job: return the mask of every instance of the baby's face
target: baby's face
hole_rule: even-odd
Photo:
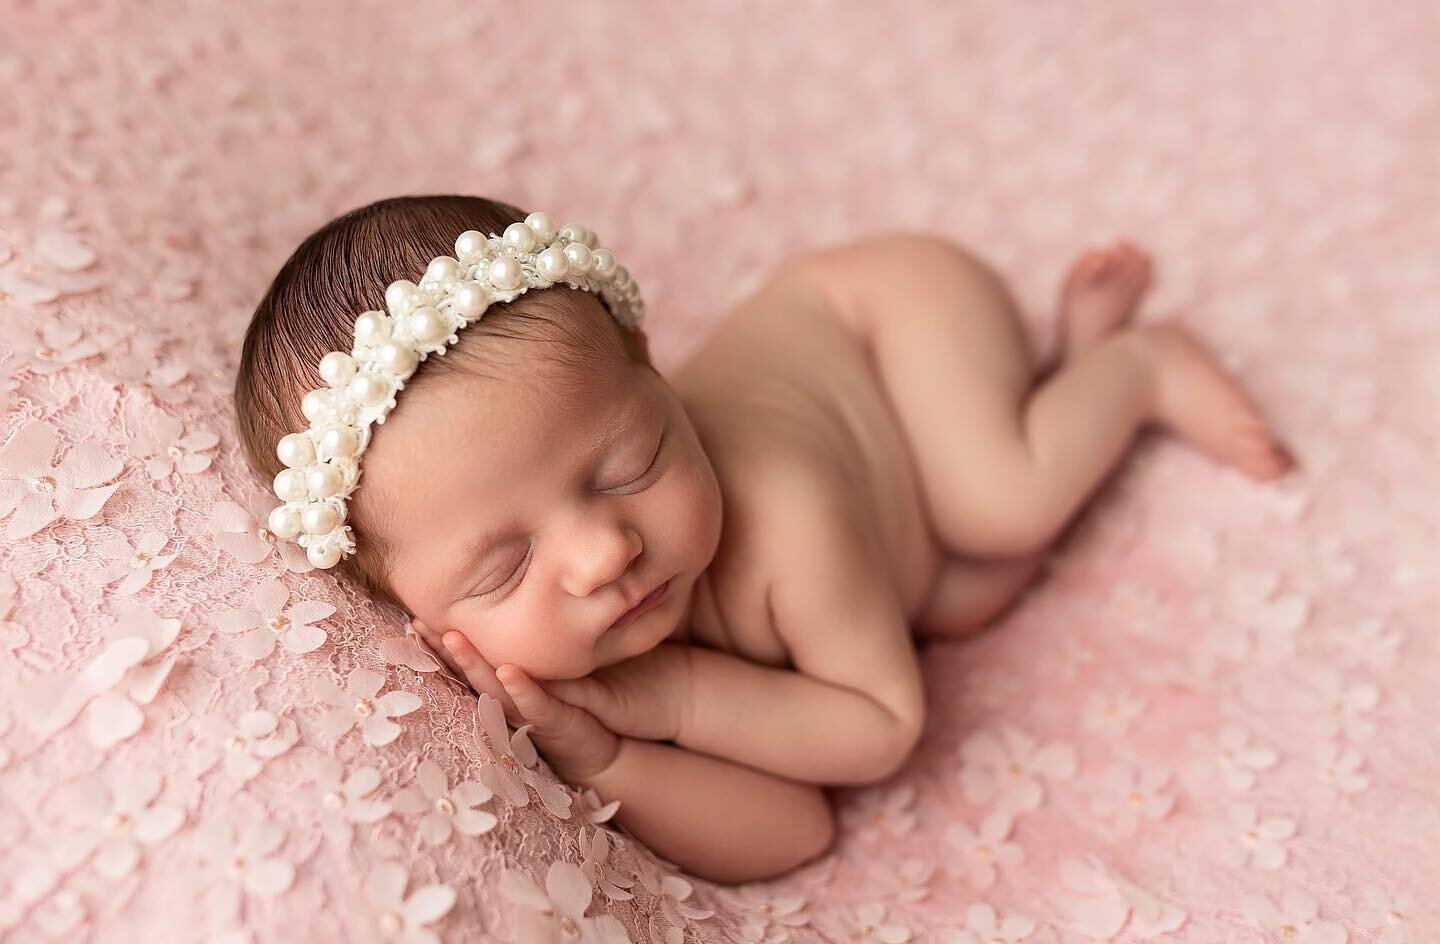
[[[582,390],[568,392],[541,379],[507,382],[450,373],[424,389],[406,390],[366,451],[357,495],[369,502],[365,518],[390,544],[391,585],[409,611],[441,634],[459,629],[494,667],[509,662],[540,679],[576,678],[644,652],[685,628],[696,578],[710,565],[720,541],[721,494],[712,466],[679,399],[662,376],[642,366],[619,362],[586,376]],[[667,580],[665,600],[622,626],[610,626],[630,605]]]

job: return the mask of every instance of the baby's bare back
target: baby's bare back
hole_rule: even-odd
[[[881,584],[907,619],[923,606],[941,557],[926,520],[905,439],[878,383],[859,331],[806,280],[783,269],[725,316],[703,346],[670,378],[709,454],[722,490],[725,509],[721,540],[713,565],[698,584],[690,641],[761,663],[805,671],[807,665],[846,677],[825,680],[848,685],[868,670],[866,689],[900,683],[874,674],[886,662],[904,666],[913,657],[892,651],[876,665],[876,648],[912,647],[910,638],[867,639],[825,620],[794,612],[789,620],[777,620],[776,603],[788,578],[822,574],[828,565],[839,575],[863,560],[865,579]]]

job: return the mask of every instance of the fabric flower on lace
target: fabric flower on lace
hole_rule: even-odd
[[[810,921],[804,897],[793,894],[778,894],[771,888],[762,884],[752,883],[733,887],[727,890],[729,896],[746,916],[746,928],[740,940],[746,944],[753,942],[768,942],[772,931],[781,935],[781,940],[788,940],[788,929],[806,926]]]
[[[993,907],[985,903],[974,903],[967,908],[964,928],[945,928],[938,931],[939,944],[1017,944],[1029,936],[1038,925],[1035,919],[1013,912],[1002,919]]]
[[[1261,817],[1255,804],[1241,802],[1230,805],[1227,812],[1231,823],[1230,840],[1222,859],[1228,865],[1235,867],[1248,865],[1255,868],[1270,871],[1278,869],[1287,861],[1288,853],[1284,843],[1296,833],[1297,825],[1293,819],[1284,817]]]
[[[860,904],[841,912],[843,923],[852,933],[851,941],[879,941],[888,944],[902,944],[911,940],[913,931],[903,924],[885,922],[886,906],[879,902],[870,902]]]
[[[620,807],[622,801],[612,800],[607,803],[602,801],[598,794],[592,789],[586,787],[580,795],[578,806],[579,811],[583,817],[593,824],[601,824],[607,822],[613,817]]]
[[[1063,903],[1070,924],[1090,938],[1109,941],[1128,924],[1129,937],[1148,940],[1177,930],[1187,919],[1188,913],[1130,882],[1092,856],[1082,859],[1068,859],[1061,863],[1061,881],[1071,891],[1080,895]]]
[[[304,573],[314,569],[307,556],[305,549],[293,542],[277,538],[268,528],[269,503],[263,497],[249,496],[247,500],[248,509],[231,501],[221,501],[215,506],[206,526],[216,545],[240,562],[250,564],[257,563],[276,554],[289,572]]]
[[[852,802],[841,808],[840,817],[845,826],[865,838],[892,841],[912,833],[918,819],[912,809],[916,794],[913,784],[903,783],[886,789],[870,787],[860,790]]]
[[[1285,892],[1278,907],[1270,898],[1256,894],[1246,895],[1242,901],[1242,909],[1251,923],[1272,934],[1279,940],[1293,941],[1297,944],[1344,944],[1348,939],[1348,933],[1342,925],[1336,922],[1318,920],[1318,901],[1304,892],[1291,890]]]
[[[634,886],[634,880],[626,877],[617,870],[606,864],[612,847],[608,831],[596,828],[591,834],[582,825],[578,839],[583,858],[581,869],[590,883],[610,900],[631,900],[634,896],[628,889]]]
[[[167,567],[181,552],[164,555],[157,553],[170,541],[166,535],[154,529],[149,529],[140,535],[133,546],[125,535],[113,537],[100,544],[95,554],[106,563],[100,573],[102,580],[107,584],[123,577],[123,581],[110,592],[116,595],[131,595],[147,586],[156,570]]]
[[[444,769],[427,758],[419,766],[415,777],[420,789],[408,786],[392,796],[392,805],[395,812],[411,814],[425,813],[420,825],[420,835],[428,843],[433,845],[448,841],[455,830],[470,836],[486,833],[497,824],[498,818],[492,813],[474,808],[494,796],[489,788],[475,781],[463,781],[451,789]]]
[[[17,541],[37,533],[58,519],[87,520],[97,515],[121,484],[100,485],[121,473],[124,463],[90,442],[73,446],[59,466],[52,465],[58,441],[55,430],[44,421],[31,421],[21,428],[0,451],[0,519],[15,511],[5,534],[8,540]]]
[[[531,724],[522,725],[511,737],[500,701],[485,693],[478,695],[475,719],[475,735],[480,751],[489,763],[481,767],[480,778],[497,795],[513,806],[526,806],[530,800],[526,784],[533,786],[546,809],[559,818],[569,818],[572,801],[564,787],[530,769],[540,759],[528,736]]]
[[[984,818],[977,832],[962,822],[952,822],[947,831],[947,839],[960,853],[960,862],[947,862],[950,874],[957,877],[964,876],[977,888],[987,888],[995,883],[998,865],[1017,866],[1025,857],[1019,844],[1006,841],[1013,824],[1012,817],[1007,812],[995,812]]]
[[[1106,619],[1128,632],[1141,638],[1159,641],[1170,635],[1173,618],[1166,608],[1160,593],[1151,587],[1127,583],[1120,583],[1111,589],[1105,601],[1103,612]]]
[[[152,480],[166,479],[174,470],[189,475],[205,470],[214,459],[203,452],[219,444],[219,436],[210,428],[202,426],[186,434],[182,422],[169,414],[158,410],[147,415],[144,424],[130,442],[129,447],[132,455],[147,460],[147,473]]]
[[[659,902],[661,914],[650,916],[649,933],[653,944],[679,944],[685,939],[684,931],[690,921],[712,917],[715,911],[686,901],[694,891],[693,885],[680,875],[663,870],[647,858],[637,860],[636,876],[641,886]]]
[[[281,580],[272,578],[261,582],[255,589],[256,610],[232,608],[217,613],[212,622],[224,633],[246,633],[236,645],[236,652],[252,662],[266,658],[272,654],[278,640],[289,652],[300,654],[312,652],[327,641],[327,631],[309,624],[329,617],[337,611],[334,605],[320,601],[302,600],[285,610],[291,591]]]
[[[548,870],[543,891],[528,875],[513,869],[506,869],[500,877],[500,889],[517,907],[513,922],[513,940],[518,944],[549,944],[561,940],[576,944],[633,944],[624,926],[613,916],[606,914],[593,917],[584,916],[593,896],[593,888],[578,866],[568,862],[553,862]]]
[[[218,713],[205,716],[196,725],[199,735],[192,751],[195,765],[194,772],[197,776],[206,773],[222,758],[227,774],[243,783],[253,779],[271,759],[289,751],[299,741],[295,723],[286,718],[283,724],[272,712],[261,709],[246,712],[233,722],[226,716]]]
[[[129,325],[123,340],[127,347],[122,356],[108,355],[107,368],[114,380],[131,388],[146,389],[158,401],[174,404],[184,403],[190,399],[190,391],[176,386],[190,376],[189,368],[184,362],[166,360],[160,351],[161,341],[134,325]]]
[[[3,333],[3,339],[18,355],[19,366],[27,367],[37,375],[53,374],[100,352],[103,348],[99,339],[85,336],[83,330],[73,324],[46,319],[31,323],[9,319]]]
[[[1309,616],[1309,599],[1298,593],[1279,593],[1279,576],[1272,572],[1249,572],[1234,575],[1230,580],[1223,601],[1222,612],[1207,638],[1208,649],[1234,660],[1245,660],[1254,657],[1263,664],[1275,664],[1294,655],[1298,634]]]
[[[132,873],[142,858],[141,844],[153,845],[173,834],[184,823],[185,815],[180,807],[155,802],[161,790],[162,776],[151,768],[135,767],[109,776],[91,775],[61,787],[47,800],[47,807],[58,814],[66,827],[60,832],[56,845],[57,852],[68,868],[93,858],[95,869],[109,880],[118,880]]]
[[[1356,924],[1377,931],[1377,944],[1421,944],[1423,928],[1434,927],[1435,916],[1423,914],[1419,901],[1411,895],[1398,891],[1388,891],[1376,885],[1368,885],[1361,889],[1361,905],[1353,914]]]
[[[1146,699],[1132,692],[1124,689],[1095,693],[1088,699],[1083,718],[1084,727],[1089,732],[1108,737],[1120,737],[1127,733],[1146,706]]]
[[[985,803],[997,798],[999,809],[1010,812],[1030,811],[1041,807],[1045,793],[1040,779],[1066,780],[1074,775],[1076,768],[1075,752],[1069,745],[1056,742],[1038,748],[1036,739],[1009,725],[1003,725],[999,734],[989,730],[977,731],[963,742],[960,751],[962,759],[961,780],[965,799],[971,803]]]
[[[1348,682],[1332,669],[1323,666],[1315,673],[1313,689],[1304,696],[1307,706],[1313,713],[1321,733],[1325,737],[1336,737],[1340,735],[1356,739],[1367,739],[1375,733],[1375,725],[1368,715],[1379,702],[1379,688],[1367,682]]]
[[[1248,791],[1256,781],[1255,772],[1272,768],[1278,760],[1278,754],[1273,749],[1252,745],[1250,733],[1238,725],[1226,725],[1219,733],[1219,750],[1217,762],[1221,779],[1230,789],[1240,792]]]
[[[1331,785],[1343,793],[1352,794],[1361,792],[1369,786],[1369,777],[1359,771],[1365,760],[1354,747],[1343,747],[1334,742],[1326,741],[1320,743],[1316,749],[1317,777],[1320,781]]]
[[[916,857],[910,857],[899,863],[898,867],[891,864],[882,865],[873,870],[870,877],[875,887],[886,890],[886,900],[917,902],[926,898],[930,892],[930,884],[937,867],[936,862]]]
[[[1331,635],[1332,641],[1343,647],[1355,657],[1377,671],[1389,671],[1394,667],[1398,649],[1402,640],[1402,633],[1398,630],[1388,632],[1383,618],[1366,618],[1351,626],[1336,629]]]
[[[1107,769],[1101,776],[1100,790],[1092,798],[1091,809],[1097,816],[1112,820],[1120,832],[1127,835],[1135,832],[1141,816],[1153,820],[1163,819],[1174,808],[1175,796],[1164,789],[1171,776],[1167,769],[1156,767],[1139,768],[1128,764],[1116,764]]]
[[[31,723],[35,731],[44,737],[59,732],[84,712],[86,734],[94,746],[107,748],[138,733],[144,722],[143,706],[148,705],[158,694],[179,656],[169,648],[180,632],[181,620],[160,617],[140,606],[121,615],[109,632],[110,643],[80,672],[34,678],[27,686],[32,712]]]
[[[90,292],[105,284],[105,273],[93,267],[98,258],[97,252],[76,235],[59,227],[62,216],[42,216],[42,221],[32,240],[23,261],[18,256],[13,265],[0,266],[0,291],[26,304],[53,301],[65,296]]]
[[[391,801],[366,798],[380,785],[381,779],[378,769],[368,766],[354,771],[347,779],[341,762],[331,755],[318,755],[314,760],[314,782],[313,795],[320,810],[320,822],[325,833],[348,848],[353,839],[354,823],[368,824],[378,822],[391,812]]]
[[[333,744],[359,723],[364,741],[374,747],[386,746],[400,735],[401,727],[390,719],[411,713],[422,705],[419,695],[394,689],[380,698],[375,697],[385,681],[385,676],[372,670],[357,667],[351,670],[344,689],[327,676],[314,679],[313,685],[320,697],[333,708],[321,718],[320,729]]]
[[[365,899],[363,907],[369,910],[371,920],[365,940],[377,942],[397,942],[401,944],[440,944],[440,937],[425,926],[434,923],[451,911],[457,899],[457,892],[450,885],[435,883],[416,888],[408,897],[404,894],[410,879],[403,863],[382,860],[369,872],[364,883]]]
[[[206,866],[219,881],[210,882],[212,897],[207,901],[221,919],[237,915],[244,893],[270,898],[289,889],[294,882],[295,866],[278,853],[287,836],[284,826],[268,818],[254,819],[246,815],[202,822],[193,833]]]

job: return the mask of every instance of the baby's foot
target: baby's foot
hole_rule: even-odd
[[[1068,359],[1083,352],[1130,320],[1151,281],[1151,261],[1149,256],[1131,243],[1123,240],[1109,247],[1089,249],[1073,263],[1062,288],[1060,310],[1064,331],[1064,357]]]
[[[1159,421],[1213,456],[1262,481],[1277,478],[1293,468],[1295,461],[1290,452],[1276,440],[1274,433],[1236,380],[1199,341],[1176,323],[1151,325],[1134,331],[1136,339],[1154,360],[1156,412]]]

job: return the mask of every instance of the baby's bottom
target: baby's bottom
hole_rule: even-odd
[[[1127,325],[1149,283],[1149,259],[1129,245],[1089,252],[1074,263],[1060,295],[1065,344],[1061,362],[1042,378],[1013,301],[999,277],[971,255],[947,243],[936,258],[933,242],[924,264],[935,277],[912,282],[894,302],[893,316],[875,319],[869,337],[875,361],[907,430],[937,535],[958,558],[950,563],[950,581],[975,583],[989,569],[1019,590],[1032,572],[1023,562],[965,564],[965,558],[1034,555],[1048,545],[1119,460],[1142,427],[1152,422],[1258,479],[1276,478],[1294,464],[1238,383],[1203,345],[1177,324]],[[1004,598],[981,607],[1003,608]]]

